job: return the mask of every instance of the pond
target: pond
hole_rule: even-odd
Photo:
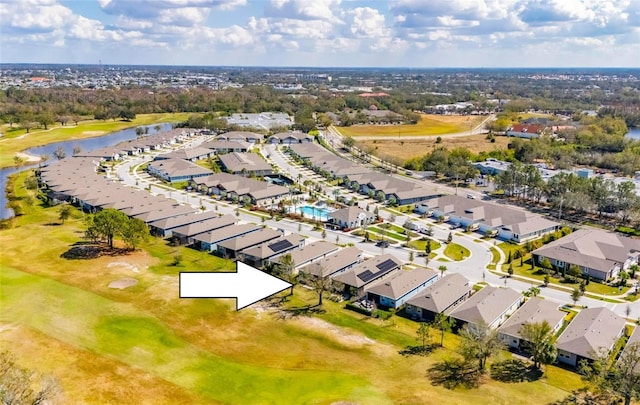
[[[49,155],[50,159],[53,159],[53,153],[58,147],[62,147],[67,156],[72,156],[74,148],[79,147],[83,151],[89,151],[110,146],[114,146],[121,142],[136,139],[136,127],[132,127],[97,137],[52,143],[47,145],[35,147],[25,150],[24,152],[32,155],[41,156],[45,154]],[[19,167],[11,167],[0,169],[0,188],[2,190],[0,201],[0,219],[6,219],[13,216],[13,211],[7,207],[6,188],[8,177],[15,173],[26,170],[38,167],[38,163]],[[142,126],[144,128],[149,128],[148,135],[169,130],[172,128],[173,123],[165,123]],[[155,129],[159,125],[159,131]]]
[[[625,137],[629,139],[640,140],[640,128],[637,128],[633,127],[635,128],[630,128],[628,133],[624,135],[626,136]]]

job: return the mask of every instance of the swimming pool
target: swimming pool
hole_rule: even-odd
[[[327,221],[328,219],[327,217],[330,212],[333,212],[333,210],[322,207],[318,207],[306,205],[305,206],[297,207],[296,211],[304,216],[304,217],[312,219],[318,219],[322,221]]]

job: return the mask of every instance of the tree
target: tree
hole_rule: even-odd
[[[425,246],[425,253],[426,253],[428,257],[429,255],[432,251],[432,243],[431,239],[427,239]]]
[[[534,366],[539,369],[541,364],[549,364],[555,360],[557,353],[554,345],[555,341],[553,329],[546,320],[545,321],[536,323],[525,323],[520,330],[520,334],[524,342],[523,343],[525,350],[531,355],[534,362]]]
[[[418,336],[419,341],[421,341],[421,345],[423,352],[426,348],[426,344],[430,337],[430,329],[429,324],[425,322],[421,322],[418,329],[417,329],[416,333]]]
[[[575,287],[571,294],[571,298],[574,303],[574,307],[575,306],[582,296],[584,294],[580,291],[579,287]]]
[[[441,277],[443,277],[445,271],[446,273],[447,269],[446,265],[440,265],[438,268],[438,269],[441,273]]]
[[[128,217],[123,213],[113,208],[109,208],[98,212],[90,219],[90,223],[87,229],[87,235],[93,236],[97,239],[106,239],[110,248],[113,248],[113,239],[125,226]]]
[[[73,148],[73,154],[74,156],[80,154],[82,152],[82,148],[78,145],[75,145]]]
[[[133,218],[127,220],[121,230],[120,234],[122,238],[125,243],[131,250],[135,250],[138,244],[143,241],[147,240],[149,236],[149,230],[145,222],[137,218]]]
[[[318,306],[322,306],[323,302],[323,296],[324,292],[328,291],[331,286],[331,279],[328,277],[323,277],[319,276],[315,277],[311,283],[311,286],[318,296]],[[321,269],[320,274],[324,274],[324,269]]]
[[[636,342],[629,345],[627,345],[617,361],[613,362],[611,360],[613,355],[612,351],[603,351],[596,354],[596,359],[590,364],[586,362],[582,364],[581,371],[584,375],[584,378],[592,384],[600,393],[605,394],[611,397],[623,397],[625,405],[629,405],[632,399],[640,399],[640,343]]]
[[[321,236],[323,240],[326,239],[327,234],[326,229],[323,229],[321,235]]]
[[[478,365],[478,371],[484,373],[487,360],[505,346],[499,337],[498,332],[482,322],[478,324],[466,324],[462,329],[460,333],[461,340],[459,347],[460,354],[468,361],[476,360]]]
[[[344,136],[342,140],[342,144],[345,149],[350,150],[355,145],[355,141],[352,137],[348,136]]]
[[[290,253],[288,253],[280,257],[279,263],[277,267],[277,270],[280,276],[291,283],[291,288],[290,295],[293,295],[296,278],[294,273],[295,267],[295,263]]]
[[[62,146],[58,146],[54,152],[53,153],[54,158],[58,159],[56,160],[61,160],[65,158],[66,157],[66,153],[63,148]]]
[[[441,339],[440,346],[443,347],[444,341],[444,336],[445,332],[450,332],[455,324],[455,319],[442,313],[437,313],[433,322],[433,326],[441,331]]]
[[[552,265],[549,259],[545,257],[540,262],[539,260],[539,265],[542,267],[546,269],[552,269]]]
[[[15,363],[12,357],[6,350],[0,353],[0,403],[9,405],[16,404],[14,405],[28,404],[33,405],[50,404],[55,403],[57,398],[60,394],[60,388],[58,382],[54,379],[48,376],[41,376],[36,374],[28,369],[22,368]]]
[[[514,273],[514,271],[512,263],[510,263],[507,270],[508,276],[511,277]]]
[[[452,243],[452,241],[453,237],[452,232],[449,232],[447,239],[447,243],[450,244],[448,243]]]
[[[18,155],[15,155],[13,159],[14,161],[14,165],[17,167],[19,167],[23,165],[25,161],[26,160],[22,157]]]
[[[409,256],[409,260],[411,264],[414,260],[414,252],[412,251],[410,251]]]
[[[71,206],[67,204],[64,204],[60,206],[59,218],[62,224],[71,216],[72,209],[71,211]]]

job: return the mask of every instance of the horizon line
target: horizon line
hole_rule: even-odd
[[[0,66],[11,65],[59,65],[82,66],[124,66],[147,67],[179,67],[202,68],[258,68],[281,69],[384,69],[427,70],[449,69],[499,70],[520,69],[533,70],[540,69],[614,69],[640,70],[640,67],[620,66],[538,66],[534,67],[530,66],[513,66],[511,67],[503,66],[423,66],[419,67],[415,66],[315,66],[293,65],[207,65],[167,64],[156,64],[152,63],[148,64],[124,63],[86,63],[64,62],[0,62]]]

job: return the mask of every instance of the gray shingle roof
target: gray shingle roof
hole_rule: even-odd
[[[443,312],[446,314],[450,313],[455,307],[451,307],[452,304],[465,295],[469,294],[471,290],[469,280],[457,273],[453,273],[445,276],[432,285],[428,287],[416,296],[407,301],[407,304],[422,308],[434,313],[439,313]]]
[[[437,274],[435,271],[420,267],[418,267],[412,270],[405,270],[397,272],[391,277],[371,285],[365,288],[366,292],[390,298],[396,300],[402,297],[420,285],[428,281],[429,280],[437,278]]]
[[[535,250],[534,254],[605,272],[609,271],[617,264],[623,263],[633,255],[637,257],[640,253],[640,240],[633,239],[609,232],[595,229],[581,229]]]
[[[557,222],[548,220],[539,215],[531,213],[527,211],[493,203],[461,197],[454,195],[450,195],[430,200],[425,204],[430,208],[451,215],[467,218],[475,222],[484,223],[493,228],[500,227],[506,228],[510,230],[515,234],[527,234],[559,225]]]
[[[324,241],[317,241],[294,250],[290,252],[293,261],[297,267],[320,257],[336,251],[339,247],[332,243]],[[279,262],[279,257],[273,261],[275,262]]]
[[[334,273],[362,260],[362,251],[355,247],[348,247],[304,267],[299,271],[301,272],[320,277],[327,277]]]
[[[256,153],[246,153],[232,152],[224,155],[219,155],[219,159],[225,168],[233,172],[241,172],[244,168],[247,172],[256,171],[272,170],[272,166]]]
[[[576,316],[560,336],[556,343],[557,349],[576,354],[585,358],[593,359],[595,354],[602,348],[609,349],[613,346],[625,325],[625,320],[607,308],[601,307],[584,309]]]
[[[563,321],[565,313],[560,311],[557,303],[537,297],[531,298],[510,317],[499,329],[500,333],[519,338],[521,337],[520,333],[521,329],[525,323],[541,323],[545,321],[553,328]]]
[[[498,318],[511,306],[516,302],[523,299],[522,295],[518,292],[510,288],[502,288],[490,286],[486,286],[472,296],[463,303],[455,308],[450,315],[455,318],[469,323],[478,324],[482,322],[488,325],[492,324]]]

